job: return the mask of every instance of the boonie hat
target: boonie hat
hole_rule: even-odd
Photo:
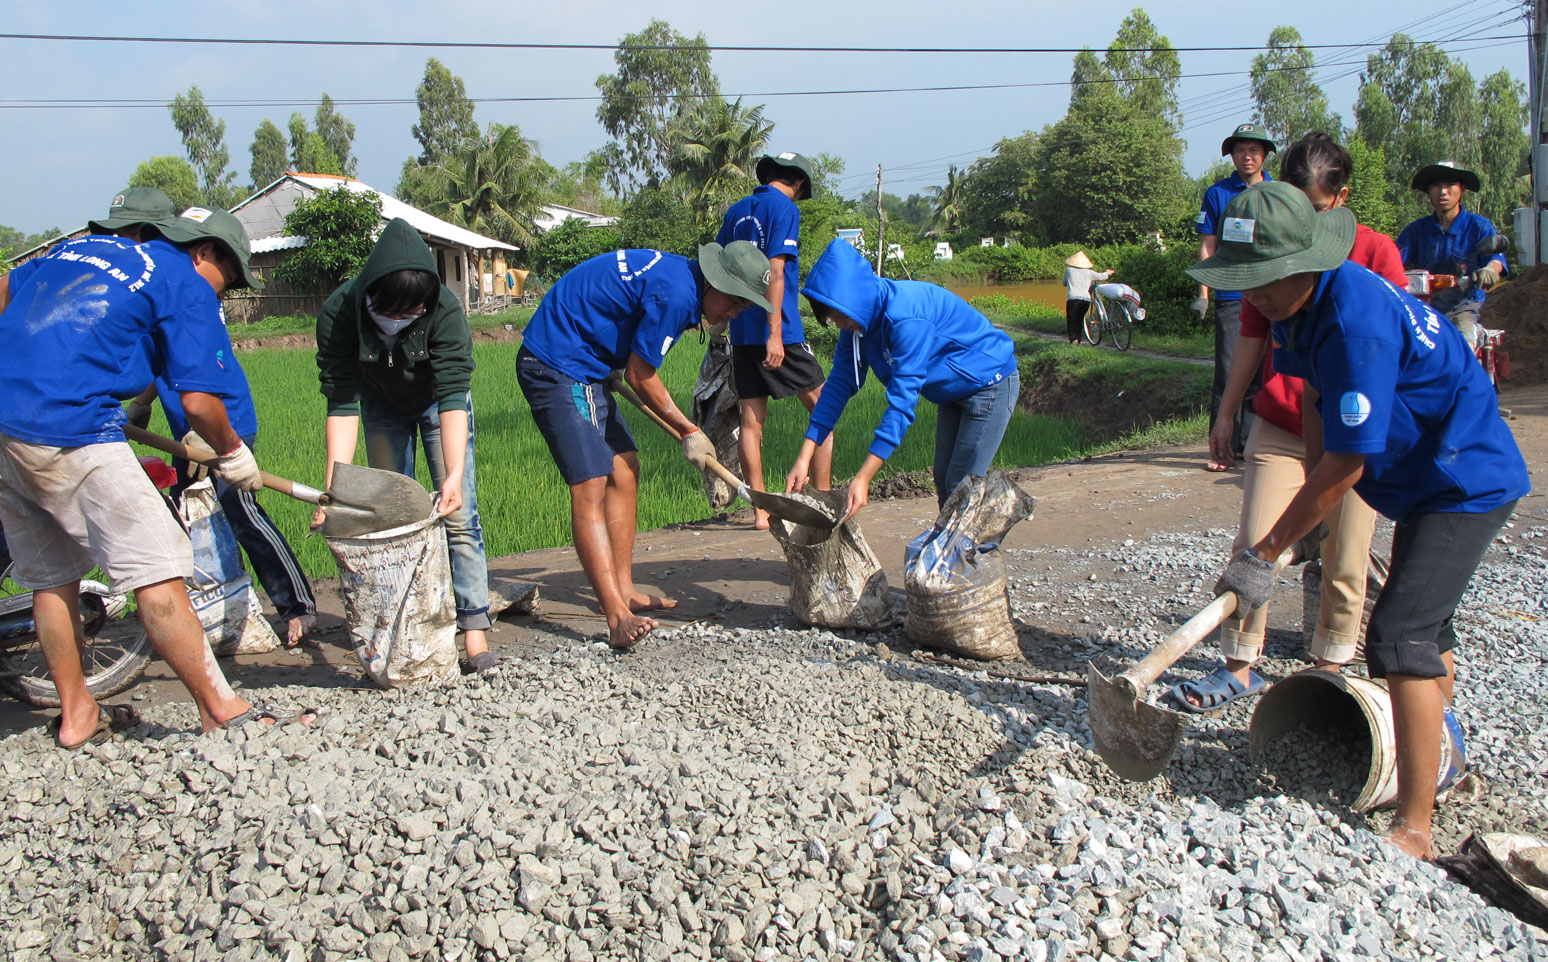
[[[771,314],[774,309],[767,299],[767,288],[772,278],[769,259],[750,241],[733,241],[723,247],[715,243],[708,243],[698,248],[698,263],[706,279],[711,286],[725,294],[746,299]]]
[[[1267,154],[1277,151],[1277,146],[1265,127],[1261,123],[1249,122],[1237,126],[1234,131],[1223,140],[1221,146],[1221,156],[1225,157],[1231,154],[1235,142],[1239,140],[1252,140],[1261,142],[1264,146]]]
[[[249,240],[244,226],[235,216],[226,211],[202,207],[190,207],[170,223],[159,226],[165,239],[177,243],[191,243],[209,238],[222,245],[241,266],[243,284],[233,284],[233,288],[248,287],[261,290],[265,284],[251,271]]]
[[[1426,191],[1431,184],[1437,182],[1458,182],[1467,190],[1478,192],[1481,188],[1480,177],[1474,172],[1462,167],[1452,160],[1442,160],[1419,169],[1412,179],[1411,188],[1418,191]]]
[[[92,233],[103,234],[134,226],[149,224],[159,227],[176,219],[176,213],[172,199],[162,191],[151,187],[129,187],[115,196],[110,205],[108,215],[105,219],[88,221],[88,228]]]
[[[1352,249],[1356,232],[1356,217],[1344,207],[1318,214],[1306,194],[1284,182],[1263,182],[1240,193],[1228,203],[1222,215],[1219,241],[1215,255],[1188,268],[1185,272],[1204,285],[1224,291],[1249,291],[1297,273],[1329,270],[1343,264]]]
[[[768,184],[786,170],[799,172],[804,179],[804,183],[797,193],[796,200],[812,197],[812,179],[810,163],[804,156],[793,152],[783,152],[776,155],[764,155],[758,162],[755,168],[755,174],[760,184]]]
[[[1093,263],[1082,249],[1066,258],[1064,262],[1067,266],[1079,269],[1092,269]]]

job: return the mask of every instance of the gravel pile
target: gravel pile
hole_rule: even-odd
[[[194,735],[191,705],[156,706],[130,737],[67,756],[34,731],[1,740],[0,955],[13,959],[721,959],[873,958],[994,960],[1149,959],[1542,958],[1548,941],[1431,868],[1378,845],[1371,822],[1336,805],[1326,784],[1260,772],[1246,754],[1247,704],[1196,721],[1166,776],[1141,786],[1115,780],[1091,751],[1081,688],[1013,682],[908,659],[901,629],[879,634],[696,625],[655,634],[633,655],[568,643],[442,690],[416,692],[277,689],[264,697],[327,709],[313,728]],[[1476,803],[1442,809],[1439,846],[1451,851],[1469,831],[1503,828],[1548,835],[1548,748],[1543,727],[1545,528],[1515,529],[1497,545],[1465,604],[1458,704],[1472,759],[1491,785]],[[1198,536],[1162,535],[1096,552],[1007,552],[1011,597],[1029,659],[1042,671],[1080,673],[1091,658],[1109,668],[1133,660],[1206,602],[1230,536],[1215,530]],[[1264,673],[1277,678],[1299,668],[1299,597],[1286,580]],[[1207,670],[1217,654],[1208,644],[1177,667],[1178,678]]]

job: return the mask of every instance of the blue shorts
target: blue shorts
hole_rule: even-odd
[[[533,418],[544,438],[566,484],[573,485],[612,474],[614,456],[636,451],[636,444],[620,413],[615,399],[601,382],[579,382],[551,368],[523,347],[517,357],[518,383],[531,409]]]

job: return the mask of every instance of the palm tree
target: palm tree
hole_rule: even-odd
[[[434,164],[417,169],[413,179],[415,191],[430,212],[478,232],[525,247],[531,247],[538,235],[533,221],[542,204],[542,176],[532,142],[523,137],[518,127],[492,124],[482,137],[466,140]]]
[[[937,228],[946,233],[950,233],[961,228],[963,219],[962,202],[964,198],[964,181],[955,165],[949,165],[947,182],[944,187],[933,187],[928,189],[934,202],[934,208],[927,224],[932,228]]]
[[[670,171],[683,187],[685,198],[700,218],[714,216],[719,205],[746,192],[754,178],[756,161],[766,150],[773,123],[764,119],[762,105],[743,109],[741,100],[729,103],[719,98],[709,98],[682,116],[675,124]]]

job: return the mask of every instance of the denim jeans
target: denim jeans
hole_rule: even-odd
[[[493,625],[488,612],[487,560],[477,506],[474,463],[474,420],[470,394],[468,398],[468,434],[463,477],[463,506],[444,518],[453,583],[458,630],[488,629]],[[427,409],[416,412],[398,412],[362,395],[361,413],[370,467],[394,471],[412,477],[415,473],[415,433],[422,444],[433,485],[438,492],[447,473],[442,453],[438,405],[433,403]]]
[[[938,506],[942,506],[955,488],[966,476],[986,474],[997,452],[1019,395],[1019,374],[1013,373],[1007,377],[958,400],[939,405],[933,473],[938,495]]]

